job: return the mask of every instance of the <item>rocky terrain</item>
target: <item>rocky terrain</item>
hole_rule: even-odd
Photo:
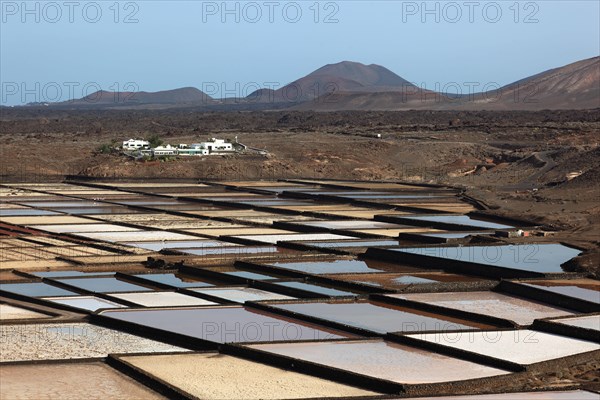
[[[206,113],[177,110],[148,111],[110,110],[64,111],[45,108],[16,108],[3,111],[0,126],[2,145],[0,152],[2,180],[60,181],[69,175],[86,176],[103,179],[251,179],[314,178],[372,180],[397,180],[422,183],[438,183],[463,188],[466,194],[479,200],[492,212],[525,218],[566,231],[565,238],[572,243],[598,250],[600,241],[600,147],[600,110],[565,111],[465,112],[437,111],[382,112],[343,112],[325,113],[303,112]],[[157,134],[164,142],[173,144],[198,142],[213,137],[239,141],[256,149],[265,149],[269,154],[261,155],[255,153],[182,159],[136,161],[115,152],[100,151],[130,138],[145,137]],[[597,253],[586,261],[587,269],[598,269]]]

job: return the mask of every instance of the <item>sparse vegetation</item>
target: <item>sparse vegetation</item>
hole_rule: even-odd
[[[158,134],[153,134],[147,139],[149,143],[151,148],[155,148],[162,145],[163,143],[163,141]]]
[[[99,154],[111,154],[115,152],[117,148],[117,143],[119,142],[115,139],[112,139],[110,143],[104,143],[97,147],[96,149],[96,153]]]

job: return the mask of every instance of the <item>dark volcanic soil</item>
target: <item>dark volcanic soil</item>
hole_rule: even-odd
[[[484,202],[491,212],[526,218],[566,231],[552,240],[565,240],[596,251],[587,259],[588,269],[597,269],[600,229],[600,114],[599,110],[577,111],[499,112],[408,111],[404,112],[253,112],[203,113],[192,109],[152,111],[60,111],[44,108],[2,108],[0,121],[1,151],[0,173],[4,180],[35,180],[62,179],[66,175],[84,175],[101,178],[220,179],[268,179],[305,177],[369,180],[396,180],[447,184],[464,188],[467,194]],[[158,133],[165,142],[173,144],[196,142],[212,137],[235,139],[251,147],[268,150],[269,155],[246,154],[163,161],[139,162],[117,154],[98,154],[98,146]]]

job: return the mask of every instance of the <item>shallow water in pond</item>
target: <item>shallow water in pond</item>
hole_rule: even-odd
[[[433,215],[431,216],[404,216],[401,218],[412,219],[422,221],[430,221],[434,222],[455,224],[462,225],[474,226],[489,229],[501,229],[514,228],[514,226],[498,223],[475,219],[471,218],[470,216],[464,215]]]
[[[517,245],[464,246],[456,247],[424,247],[393,249],[392,251],[411,253],[430,257],[434,257],[465,262],[484,264],[497,267],[502,267],[542,273],[560,273],[564,272],[560,265],[579,255],[582,251],[560,244],[522,244]]]
[[[34,282],[31,283],[0,284],[0,290],[32,297],[59,296],[74,296],[78,295],[77,293],[41,282]]]
[[[273,304],[273,307],[297,313],[368,330],[382,334],[393,332],[432,331],[447,331],[477,329],[484,326],[478,324],[434,314],[388,305],[383,303],[367,302],[332,303],[317,302],[313,303],[281,304]]]
[[[359,260],[337,260],[333,261],[307,262],[285,263],[275,263],[269,264],[276,267],[314,274],[354,273],[359,272],[363,273],[370,272],[382,272],[382,270],[369,267],[366,262]]]
[[[214,286],[213,284],[203,281],[199,278],[192,277],[188,276],[171,273],[166,273],[162,274],[145,274],[135,275],[136,277],[145,279],[151,281],[161,283],[175,287],[185,288],[190,287],[205,287]]]
[[[148,288],[120,280],[114,277],[103,277],[101,278],[81,278],[57,279],[57,281],[66,284],[89,291],[102,293],[113,292],[122,292],[145,291],[153,290]]]
[[[341,274],[364,273],[396,272],[403,273],[411,273],[423,271],[413,267],[371,260],[327,260],[323,261],[311,261],[292,263],[285,262],[268,264],[273,266],[312,274]]]
[[[600,283],[596,289],[581,287],[575,285],[571,285],[564,283],[560,285],[553,284],[550,280],[548,283],[539,282],[537,283],[520,283],[523,285],[544,290],[550,292],[567,296],[591,302],[600,304]]]
[[[247,279],[258,280],[273,280],[280,279],[277,277],[263,274],[254,272],[246,271],[219,271],[222,273],[228,275],[230,275]]]
[[[437,281],[430,279],[429,279],[422,277],[407,275],[396,278],[392,278],[392,283],[404,285],[414,284],[433,283]]]
[[[210,307],[179,309],[156,309],[101,312],[103,316],[134,323],[180,334],[219,343],[275,341],[322,340],[355,336],[344,332],[294,320],[257,310],[248,309],[241,306],[225,307],[214,307]]]
[[[287,296],[282,294],[269,292],[264,290],[241,287],[239,288],[211,288],[189,289],[195,292],[212,296],[229,301],[237,303],[243,303],[247,301],[283,300],[291,299],[295,299],[295,297]]]
[[[357,294],[352,292],[344,291],[336,289],[318,285],[301,282],[278,282],[275,284],[295,289],[298,289],[311,292],[322,295],[331,296],[356,296]]]

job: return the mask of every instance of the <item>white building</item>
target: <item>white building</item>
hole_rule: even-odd
[[[181,156],[200,156],[207,155],[209,154],[208,150],[207,150],[199,145],[194,145],[180,144],[178,147],[178,155]]]
[[[140,139],[130,139],[127,141],[123,141],[122,149],[125,150],[134,150],[147,149],[151,146],[150,145],[149,141],[144,140]]]
[[[212,138],[210,141],[200,143],[199,145],[191,145],[194,146],[200,146],[206,149],[210,153],[233,152],[233,144],[221,139]]]
[[[178,155],[179,153],[178,149],[177,148],[167,144],[166,146],[159,146],[155,148],[152,149],[152,152],[153,156],[161,156],[174,155]]]
[[[131,139],[127,141],[123,141],[123,150],[133,151],[137,151],[143,154],[150,154],[153,156],[203,156],[211,154],[235,153],[234,144],[221,139],[212,138],[211,140],[204,142],[189,145],[185,144],[180,144],[176,147],[169,144],[159,146],[151,149],[149,141],[138,139]]]

